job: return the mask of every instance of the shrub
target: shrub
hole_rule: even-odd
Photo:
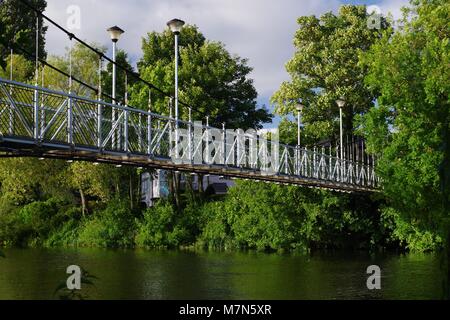
[[[128,207],[127,202],[123,202],[119,200],[113,200],[102,212],[94,213],[93,217],[84,221],[79,231],[78,244],[84,246],[113,247],[130,247],[134,245],[134,241],[135,217]]]
[[[143,216],[143,220],[137,222],[137,234],[135,239],[136,245],[144,247],[167,247],[171,245],[177,245],[176,240],[171,234],[174,229],[175,213],[172,205],[165,201],[159,201],[156,206],[145,210]]]
[[[394,242],[399,242],[401,246],[403,246],[411,251],[424,252],[434,251],[443,247],[443,240],[436,231],[431,230],[427,230],[422,227],[415,220],[408,221],[403,217],[394,209],[390,207],[386,207],[382,209],[382,214],[381,218],[384,228],[390,230],[390,234],[389,241]]]

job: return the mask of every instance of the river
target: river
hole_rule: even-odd
[[[82,249],[2,249],[7,258],[0,258],[0,299],[57,299],[54,294],[55,288],[67,279],[66,268],[70,265],[78,265],[97,277],[95,287],[81,288],[89,299],[437,299],[441,298],[442,290],[440,260],[437,254],[381,254],[371,255],[364,253],[324,253],[308,255],[274,254],[251,252],[199,252],[132,250]],[[368,290],[366,284],[367,277],[366,268],[370,265],[378,265],[381,269],[381,290]]]

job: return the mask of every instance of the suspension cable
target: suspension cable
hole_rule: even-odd
[[[27,50],[17,44],[6,44],[0,37],[0,43],[1,43],[6,46],[11,46],[15,51],[19,51],[21,52],[32,59],[36,59],[36,54],[31,53]],[[70,76],[68,73],[58,68],[46,61],[38,57],[38,61],[42,64],[48,67],[66,77],[69,78]],[[96,88],[75,77],[72,74],[72,81],[77,83],[91,90],[97,94],[99,93],[99,92],[98,88]],[[102,91],[102,96],[112,100],[112,96],[109,95],[103,92]]]
[[[12,48],[10,48],[10,81],[14,80],[13,79],[13,56],[14,52]]]
[[[73,43],[72,38],[73,37],[69,36],[70,41],[69,56],[69,93],[72,93],[72,59]]]
[[[141,82],[154,89],[163,95],[170,98],[174,96],[157,87],[153,84],[141,78],[138,73],[123,66],[114,61],[103,53],[97,49],[88,44],[84,41],[80,39],[72,33],[67,30],[53,20],[48,17],[43,13],[30,4],[27,0],[18,0],[49,22],[72,38],[92,51],[103,57],[106,60],[115,65],[119,68],[133,76],[137,80]],[[179,101],[179,104],[189,108],[189,107],[196,112],[204,116],[208,116],[208,114],[193,107],[183,101]]]
[[[36,42],[35,55],[35,83],[36,87],[38,85],[39,75],[39,69],[38,71],[39,65],[39,17],[37,13],[36,18],[36,33],[35,37]]]

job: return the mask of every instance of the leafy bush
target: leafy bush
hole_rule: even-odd
[[[8,202],[1,201],[0,206],[0,246],[8,246],[21,245],[22,240],[28,232],[26,227],[24,223],[20,220],[18,215],[19,209],[13,205]]]
[[[14,245],[42,245],[51,234],[57,233],[60,228],[67,222],[71,221],[76,222],[79,217],[79,209],[72,207],[72,205],[56,198],[52,198],[46,201],[33,202],[22,207],[17,207],[8,202],[2,201],[0,204],[0,244],[13,246]]]
[[[236,247],[230,234],[230,226],[227,220],[227,217],[223,202],[211,202],[203,205],[201,212],[203,224],[202,227],[202,231],[198,239],[198,245],[213,249],[230,249]]]
[[[147,247],[162,247],[177,246],[179,243],[179,237],[183,237],[185,232],[180,226],[176,226],[175,211],[173,206],[166,201],[161,200],[153,208],[149,208],[144,211],[143,220],[138,222],[137,234],[135,241],[138,246]]]
[[[424,252],[434,251],[437,250],[443,246],[443,240],[436,231],[431,230],[427,230],[420,226],[417,221],[407,221],[405,217],[392,208],[388,207],[382,209],[382,215],[381,217],[384,227],[391,230],[389,238],[389,241],[394,242],[399,242],[400,245],[411,251]]]
[[[78,244],[84,246],[113,247],[129,247],[133,246],[134,232],[135,228],[134,215],[128,207],[127,203],[119,200],[114,200],[108,204],[105,210],[95,213],[94,214],[93,218],[84,221],[79,231]]]
[[[62,226],[55,231],[51,233],[44,243],[45,247],[68,246],[76,246],[78,243],[78,236],[80,225],[80,221],[76,220],[70,220],[62,224]]]
[[[312,248],[333,248],[362,246],[366,248],[382,241],[383,237],[379,230],[379,214],[376,203],[366,196],[336,194],[329,191],[324,191],[292,186],[280,186],[273,184],[239,181],[236,186],[229,189],[229,193],[224,201],[206,204],[201,208],[202,216],[201,233],[198,243],[209,248],[249,248],[261,250],[299,250],[303,251]]]

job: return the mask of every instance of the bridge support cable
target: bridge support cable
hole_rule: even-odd
[[[152,95],[151,88],[148,88],[148,106],[147,125],[147,153],[150,158],[153,154],[152,149]]]
[[[99,56],[98,71],[98,91],[97,98],[99,102],[97,106],[97,146],[101,152],[103,140],[102,139],[102,107],[101,103],[102,97],[102,78],[103,60],[102,56]]]
[[[27,0],[18,0],[22,3],[51,24],[64,33],[71,37],[76,41],[90,50],[103,57],[107,61],[123,71],[127,73],[138,81],[144,84],[150,88],[158,92],[164,96],[169,98],[172,97],[173,99],[173,95],[157,87],[153,84],[146,80],[140,77],[138,73],[128,69],[127,67],[123,66],[107,56],[104,53],[93,47],[57,23],[35,7]],[[189,107],[198,114],[206,116],[206,113],[192,106],[187,103],[180,100],[178,103],[186,108]]]
[[[11,136],[13,134],[14,120],[14,113],[12,108],[10,108],[9,113],[9,119],[8,132]],[[13,58],[14,52],[12,46],[10,49],[10,81],[13,81]],[[9,90],[10,95],[12,95],[12,87],[10,87]]]

